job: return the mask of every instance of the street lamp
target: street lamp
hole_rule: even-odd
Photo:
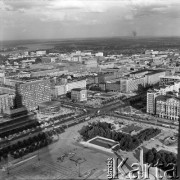
[[[38,150],[38,161],[40,161],[39,152],[39,147]]]
[[[81,177],[80,170],[80,163],[78,163],[78,176]]]
[[[9,175],[10,174],[9,169],[9,163],[8,158],[9,158],[7,154],[7,175]]]

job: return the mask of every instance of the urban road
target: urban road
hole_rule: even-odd
[[[71,102],[63,102],[63,105],[67,106],[78,107],[76,108],[86,109],[87,112],[82,114],[75,117],[70,117],[61,121],[35,131],[30,134],[31,133],[27,133],[20,136],[12,139],[13,140],[7,140],[3,142],[0,143],[0,147],[5,146],[9,144],[13,144],[19,140],[25,139],[38,133],[43,132],[46,128],[46,130],[50,130],[57,126],[62,125],[72,126],[77,124],[78,123],[84,122],[85,119],[89,117],[90,118],[94,116],[107,115],[109,115],[117,117],[131,121],[149,124],[157,126],[161,126],[162,129],[161,123],[169,125],[170,123],[158,120],[158,121],[151,122],[147,120],[142,119],[138,119],[126,116],[116,114],[112,111],[118,108],[124,107],[128,105],[127,100],[126,102],[122,104],[122,101],[117,101],[115,102],[114,102],[99,108],[87,107],[86,107],[83,105],[78,104]],[[173,128],[177,128],[179,126],[171,124],[172,129]],[[6,131],[12,130],[12,127],[9,128],[9,130],[6,126]],[[14,129],[16,129],[18,125],[14,125]],[[32,119],[31,122],[29,123],[32,123]],[[24,126],[23,124],[22,127]],[[165,128],[167,127],[162,127]],[[1,135],[1,131],[0,133]]]

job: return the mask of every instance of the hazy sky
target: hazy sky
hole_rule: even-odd
[[[136,31],[138,36],[180,36],[180,0],[0,0],[0,40],[37,39],[65,38],[92,37],[97,37],[128,36],[132,36],[132,32]]]

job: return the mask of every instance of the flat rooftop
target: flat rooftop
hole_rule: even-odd
[[[54,106],[60,106],[62,104],[58,101],[48,101],[46,102],[41,103],[40,102],[39,107],[43,107]]]

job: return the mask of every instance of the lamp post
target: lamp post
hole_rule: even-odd
[[[38,161],[40,161],[39,152],[39,148],[38,151]]]
[[[9,169],[9,163],[8,158],[9,158],[7,154],[7,175],[9,175],[10,174]]]
[[[9,169],[9,154],[7,154],[7,175],[9,175],[10,174]],[[8,140],[7,145],[10,146],[10,141],[9,142]]]

